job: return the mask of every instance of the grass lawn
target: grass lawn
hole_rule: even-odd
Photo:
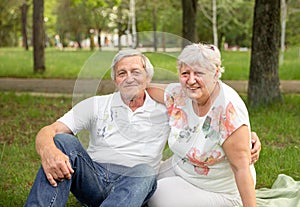
[[[1,105],[0,118],[0,180],[0,206],[23,206],[30,189],[36,173],[40,165],[40,160],[35,150],[35,136],[40,128],[54,121],[70,108],[73,100],[69,97],[53,97],[33,96],[26,94],[20,94],[0,92]],[[299,169],[300,157],[300,127],[299,129],[300,118],[299,114],[300,108],[300,95],[291,95],[284,95],[284,104],[276,104],[267,108],[249,109],[252,127],[252,130],[256,131],[261,139],[262,145],[262,149],[260,158],[256,165],[257,175],[257,188],[266,187],[270,187],[280,173],[286,174],[300,181],[300,173]],[[72,195],[68,202],[67,206],[80,206]]]
[[[26,94],[20,94],[4,92],[0,92],[0,125],[0,206],[23,206],[30,189],[36,173],[40,165],[40,160],[35,150],[35,136],[40,128],[54,121],[68,110],[72,104],[72,97],[53,97],[33,96]],[[284,95],[284,104],[276,104],[267,108],[249,109],[250,117],[253,131],[256,131],[261,139],[263,146],[260,159],[256,164],[257,174],[257,188],[270,187],[280,173],[286,174],[300,181],[300,171],[298,166],[300,162],[300,125],[300,95]],[[85,50],[79,51],[61,51],[51,48],[46,48],[46,71],[43,75],[32,73],[33,63],[32,50],[26,51],[20,48],[0,48],[0,77],[51,78],[74,78],[81,77],[110,79],[109,70],[112,58],[117,51],[101,51],[93,52]],[[224,71],[223,80],[247,80],[250,66],[250,52],[233,52],[228,51],[222,52]],[[161,54],[157,53],[146,53],[155,67],[155,80],[177,80],[176,58],[178,53]],[[300,61],[298,48],[290,48],[286,51],[284,64],[279,67],[280,80],[300,80]],[[72,195],[68,202],[67,206],[80,206]],[[169,155],[167,150],[164,155]]]
[[[32,50],[25,51],[21,48],[0,48],[0,77],[28,77],[47,78],[77,78],[77,76],[91,78],[102,78],[109,79],[110,77],[109,72],[111,61],[116,52],[117,51],[99,51],[79,50],[75,51],[69,50],[61,51],[54,48],[47,48],[45,52],[46,72],[42,75],[33,73],[33,55]],[[245,52],[231,51],[222,51],[222,59],[225,70],[223,77],[224,80],[248,80],[250,64],[250,51]],[[154,65],[155,69],[155,74],[154,79],[159,80],[169,80],[173,79],[177,80],[176,71],[176,58],[179,53],[177,52],[171,52],[164,54],[160,53],[148,52],[146,54]],[[300,66],[299,47],[291,47],[286,51],[284,63],[279,67],[279,75],[281,80],[300,80],[300,74],[299,70]]]

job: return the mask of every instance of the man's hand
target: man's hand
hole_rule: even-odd
[[[251,155],[251,164],[253,164],[259,159],[259,155],[261,150],[261,143],[256,133],[255,132],[251,132],[251,140],[252,144]]]
[[[41,153],[42,164],[45,174],[48,180],[52,186],[56,187],[57,185],[57,181],[61,182],[65,179],[71,179],[71,175],[75,172],[74,171],[71,166],[69,161],[69,157],[62,152],[57,148],[45,148],[42,154]]]

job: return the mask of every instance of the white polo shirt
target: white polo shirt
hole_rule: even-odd
[[[165,145],[170,129],[168,123],[168,119],[166,107],[162,104],[156,102],[146,93],[144,105],[133,112],[127,105],[125,105],[121,98],[120,91],[109,95],[91,97],[82,101],[76,105],[62,117],[57,120],[68,126],[75,135],[81,130],[86,129],[90,132],[90,141],[87,151],[93,160],[100,163],[112,163],[131,167],[138,164],[146,163],[158,170],[160,161],[162,157],[162,151]]]

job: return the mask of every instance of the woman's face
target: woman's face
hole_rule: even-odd
[[[211,71],[204,68],[198,67],[200,66],[194,65],[190,66],[190,65],[183,64],[179,72],[179,77],[182,88],[186,95],[193,100],[197,101],[198,100],[203,100],[208,99],[215,86],[215,80],[216,80],[214,72]]]

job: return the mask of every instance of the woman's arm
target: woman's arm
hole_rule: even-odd
[[[228,158],[235,176],[236,183],[243,203],[243,207],[256,207],[256,199],[255,188],[253,179],[251,175],[250,168],[251,158],[250,153],[249,140],[250,140],[248,128],[245,124],[236,130],[231,136],[229,136],[223,144],[223,148]]]
[[[151,98],[160,103],[164,103],[164,93],[165,89],[168,85],[169,84],[164,84],[150,83],[147,88],[148,89],[146,89]]]

